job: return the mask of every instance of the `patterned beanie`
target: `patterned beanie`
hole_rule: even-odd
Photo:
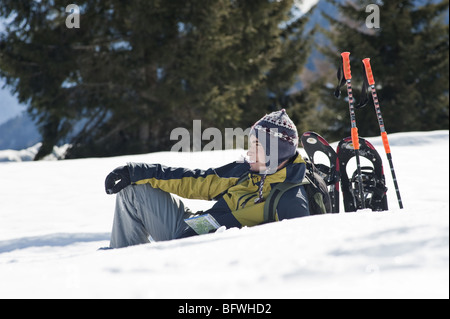
[[[280,165],[284,161],[295,155],[298,145],[298,133],[295,125],[289,117],[284,109],[267,114],[253,125],[250,132],[250,135],[255,135],[259,142],[261,143],[265,150],[266,156],[266,167],[277,165],[270,170],[272,170]],[[270,149],[277,145],[275,151]]]

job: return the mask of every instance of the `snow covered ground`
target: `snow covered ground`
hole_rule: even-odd
[[[243,229],[230,229],[213,234],[119,249],[98,251],[99,247],[108,246],[116,197],[104,194],[104,178],[112,169],[129,161],[159,162],[168,165],[195,168],[215,167],[237,159],[244,152],[238,150],[190,153],[160,153],[99,159],[95,158],[77,160],[0,163],[0,298],[449,298],[449,131],[389,134],[389,138],[395,167],[405,208],[399,209],[380,137],[369,138],[383,157],[386,175],[390,210],[386,212],[361,212],[307,217]],[[205,209],[213,204],[209,202],[185,200],[192,210]]]

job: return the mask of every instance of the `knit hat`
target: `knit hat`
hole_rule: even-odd
[[[266,167],[268,167],[272,173],[276,171],[276,169],[282,162],[296,154],[297,146],[298,148],[298,133],[295,125],[289,117],[284,109],[267,114],[253,125],[250,132],[250,135],[255,135],[259,142],[264,147],[266,155]]]

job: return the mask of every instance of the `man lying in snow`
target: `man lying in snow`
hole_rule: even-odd
[[[296,127],[283,109],[265,116],[253,125],[249,138],[248,162],[234,162],[221,167],[207,170],[166,167],[159,164],[129,163],[125,166],[118,167],[108,175],[105,181],[106,194],[117,194],[114,220],[110,244],[111,249],[150,242],[149,235],[156,241],[168,240],[192,236],[197,234],[184,220],[200,214],[209,214],[222,226],[231,227],[254,226],[265,222],[264,209],[265,200],[274,186],[282,182],[301,183],[305,174],[305,162],[297,151],[298,135]],[[309,215],[307,196],[303,186],[299,185],[286,191],[280,199],[275,208],[275,220],[279,220],[300,217]],[[183,203],[171,194],[190,199],[217,200],[211,209],[204,212],[192,213]]]

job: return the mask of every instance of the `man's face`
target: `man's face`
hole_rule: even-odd
[[[247,153],[247,154],[249,158],[250,170],[254,172],[262,172],[266,170],[266,160],[265,151],[263,147],[259,142],[257,138],[253,135],[251,135],[249,141],[249,149]]]

